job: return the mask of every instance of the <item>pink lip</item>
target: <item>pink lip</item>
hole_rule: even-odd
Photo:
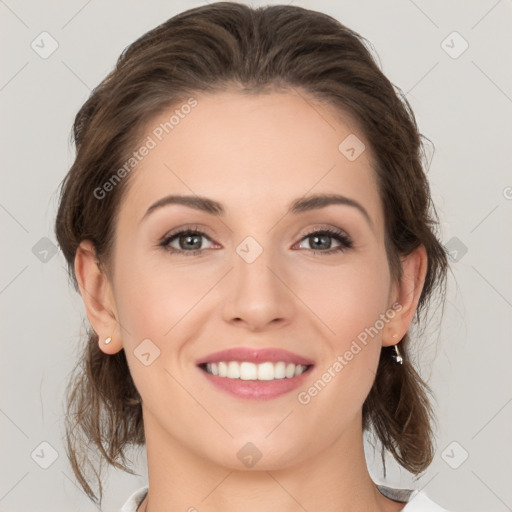
[[[257,400],[269,400],[289,392],[304,384],[305,379],[309,377],[309,370],[299,376],[268,381],[232,379],[211,375],[201,368],[201,373],[217,388],[238,398]],[[243,347],[238,347],[213,353],[196,361],[198,366],[208,363],[228,362],[230,361],[259,363],[268,362],[279,362],[299,364],[310,367],[314,364],[312,360],[291,352],[282,349],[272,348],[259,349]]]
[[[200,369],[201,373],[218,389],[227,393],[237,398],[253,400],[269,400],[275,398],[292,391],[305,384],[305,379],[309,378],[310,369],[299,376],[290,378],[279,379],[271,381],[263,381],[232,379],[217,376],[209,374]]]
[[[198,360],[195,364],[200,365],[206,363],[213,363],[235,361],[241,362],[245,361],[254,363],[273,362],[277,362],[282,361],[286,363],[290,363],[299,364],[307,366],[315,364],[312,360],[282,349],[272,348],[261,349],[241,347],[238,347],[213,353]]]

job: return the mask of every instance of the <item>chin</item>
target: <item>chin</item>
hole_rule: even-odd
[[[285,445],[285,440],[277,437],[271,441],[265,434],[260,434],[256,436],[243,436],[243,438],[236,438],[232,440],[223,447],[221,453],[212,453],[210,459],[213,463],[237,471],[274,471],[289,468],[305,459],[306,455],[303,449],[305,442],[298,441],[292,444],[290,438],[286,441],[288,445]]]

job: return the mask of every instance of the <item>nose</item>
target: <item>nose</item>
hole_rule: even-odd
[[[234,267],[229,276],[227,286],[227,299],[224,305],[223,312],[224,318],[227,322],[244,326],[251,331],[260,331],[266,329],[270,326],[281,327],[291,322],[295,313],[294,296],[287,281],[286,273],[275,259],[270,259],[270,251],[264,250],[255,261],[249,263],[237,255],[234,261]]]

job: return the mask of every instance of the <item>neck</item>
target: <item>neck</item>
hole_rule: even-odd
[[[144,418],[148,466],[149,493],[137,512],[164,512],[174,511],[203,512],[260,512],[264,510],[278,510],[285,512],[320,510],[327,512],[338,512],[342,510],[357,512],[370,510],[377,511],[389,511],[400,510],[404,506],[382,496],[374,484],[368,472],[364,455],[363,438],[361,428],[349,428],[330,446],[322,452],[285,468],[259,470],[255,468],[243,471],[221,466],[199,456],[161,430],[152,417],[145,410]],[[354,425],[360,425],[360,421],[356,421]]]

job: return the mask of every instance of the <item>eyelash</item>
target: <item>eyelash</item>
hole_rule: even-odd
[[[343,232],[333,228],[328,228],[324,229],[317,229],[303,234],[300,240],[301,241],[313,235],[326,235],[334,239],[341,244],[337,247],[326,250],[306,249],[314,254],[327,255],[343,252],[349,249],[353,248],[353,243],[350,237]],[[163,238],[159,244],[165,250],[173,254],[177,254],[185,256],[191,256],[198,255],[207,249],[198,249],[190,251],[181,250],[170,247],[170,243],[179,236],[184,234],[204,236],[206,238],[211,241],[209,237],[197,227],[185,228],[168,234]]]

